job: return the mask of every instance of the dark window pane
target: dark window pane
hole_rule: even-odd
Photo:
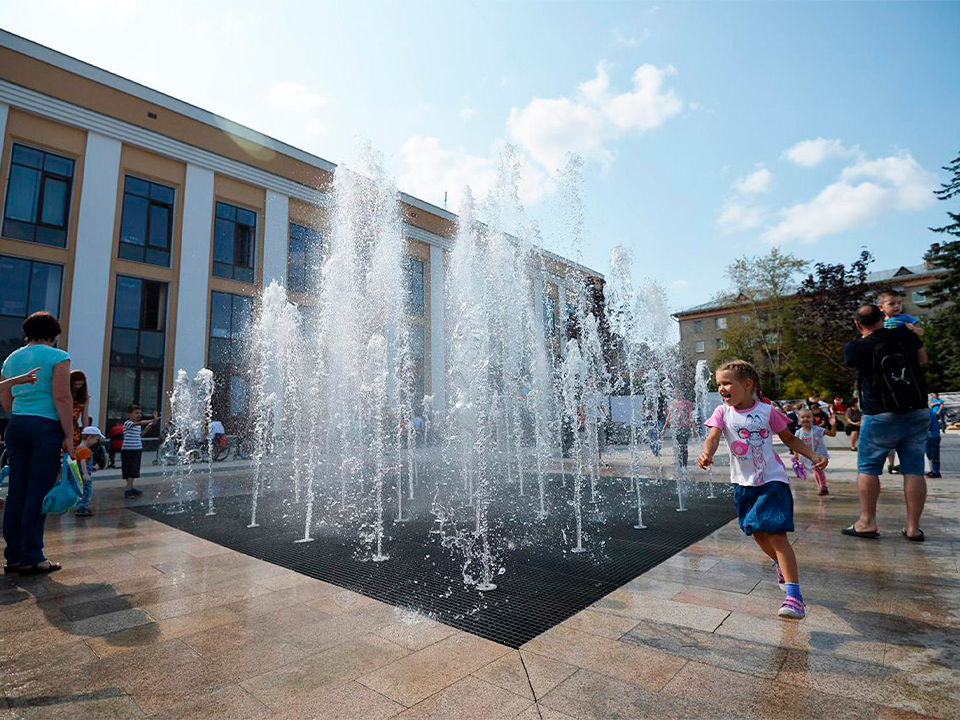
[[[233,275],[234,279],[238,281],[250,283],[254,282],[254,272],[252,268],[235,267]]]
[[[139,373],[139,390],[137,401],[143,408],[145,412],[151,414],[160,408],[160,379],[161,373],[154,370],[141,370]]]
[[[147,248],[144,260],[145,262],[156,265],[165,267],[169,267],[170,263],[170,253],[165,250],[156,250],[152,248]]]
[[[35,236],[35,226],[31,223],[7,219],[5,219],[3,225],[3,235],[8,238],[32,241]]]
[[[164,343],[164,336],[162,332],[141,332],[140,336],[139,355],[140,365],[146,367],[163,367]]]
[[[66,211],[68,200],[68,186],[66,182],[57,178],[46,177],[44,181],[43,204],[40,221],[46,224],[61,227],[66,226]]]
[[[230,379],[230,402],[229,411],[231,416],[245,415],[247,403],[247,386],[245,377],[234,375]]]
[[[249,268],[253,266],[253,227],[246,225],[236,224],[236,241],[233,261],[235,265]]]
[[[236,208],[236,223],[251,226],[255,226],[256,222],[256,213],[252,211],[240,208]]]
[[[27,315],[40,311],[46,311],[59,316],[62,267],[47,263],[33,262],[29,302],[27,310]]]
[[[40,182],[40,175],[38,171],[15,165],[11,165],[10,182],[5,212],[6,218],[32,223],[36,221]]]
[[[137,362],[137,354],[138,332],[135,330],[114,328],[111,347],[110,364],[115,365],[136,366]]]
[[[211,366],[221,366],[229,364],[230,360],[230,351],[229,347],[230,341],[224,338],[211,337],[209,345],[209,359],[208,361]]]
[[[20,145],[15,144],[13,150],[13,154],[12,158],[13,162],[29,166],[38,169],[42,168],[43,162],[43,157],[44,153],[40,151]]]
[[[214,263],[213,274],[218,277],[222,277],[231,279],[233,278],[232,265],[221,263]]]
[[[47,172],[69,178],[73,176],[74,160],[48,153],[45,156],[44,170]]]
[[[151,184],[150,193],[151,200],[152,199],[172,206],[174,199],[174,189],[158,184]]]
[[[146,198],[149,194],[150,183],[135,177],[127,175],[125,178],[125,183],[124,187],[125,193],[130,193]]]
[[[22,324],[23,318],[19,317],[10,317],[0,316],[0,364],[4,361],[8,355],[23,345],[23,341]]]
[[[121,259],[131,260],[141,262],[144,260],[144,248],[138,245],[133,245],[126,242],[121,242],[119,245],[119,249],[118,254]]]
[[[22,319],[26,317],[28,283],[30,271],[30,261],[4,256],[0,256],[0,314],[18,316]]]
[[[219,218],[223,218],[231,221],[235,219],[237,208],[226,203],[218,202],[216,204],[216,216]]]
[[[228,338],[230,335],[231,311],[231,296],[225,293],[213,292],[211,302],[211,324],[210,333],[212,337],[221,338]]]
[[[144,294],[144,303],[141,329],[163,331],[165,326],[166,294],[167,287],[165,283],[145,281]]]
[[[117,327],[138,329],[140,325],[141,281],[137,279],[122,276],[118,276],[116,290],[113,326]]]
[[[56,228],[39,225],[36,228],[34,239],[35,242],[54,246],[64,247],[66,244],[66,231],[61,228]]]
[[[111,367],[108,386],[108,416],[116,418],[126,418],[126,408],[135,401],[135,393],[136,371],[131,368],[123,368]]]
[[[122,214],[121,229],[121,241],[138,245],[146,245],[148,203],[146,199],[130,194],[125,194]]]
[[[234,249],[235,245],[234,236],[234,230],[235,224],[229,221],[218,218],[215,224],[215,233],[214,258],[215,262],[220,262],[230,264],[234,263]]]
[[[252,319],[253,303],[251,298],[245,296],[233,295],[233,302],[232,337],[237,338],[243,337],[248,330]]]
[[[150,225],[149,244],[154,247],[164,249],[169,248],[170,226],[170,212],[168,208],[162,205],[152,204],[150,208]]]
[[[407,311],[412,314],[422,316],[425,311],[424,262],[411,258],[407,258],[405,265],[405,271],[407,283]]]

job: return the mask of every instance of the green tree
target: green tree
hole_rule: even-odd
[[[737,258],[727,269],[727,276],[731,282],[731,290],[717,298],[736,306],[739,317],[730,322],[722,337],[726,347],[717,354],[718,361],[738,357],[754,361],[759,365],[765,393],[774,398],[782,396],[784,380],[790,357],[790,348],[787,341],[791,319],[790,308],[796,286],[796,277],[809,266],[807,262],[774,247],[767,255]]]
[[[960,299],[960,239],[947,239],[945,242],[932,244],[925,258],[933,267],[945,270],[938,280],[927,292],[927,299],[936,309],[927,322],[927,332],[924,338],[930,358],[928,370],[928,382],[933,389],[960,389]],[[946,201],[960,195],[960,154],[942,169],[951,173],[951,178],[934,193],[939,200]],[[947,211],[950,222],[943,226],[929,229],[935,233],[960,238],[960,213]]]

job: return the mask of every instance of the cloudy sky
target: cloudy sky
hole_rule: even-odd
[[[3,4],[1,27],[230,118],[338,163],[352,164],[362,141],[370,140],[403,190],[437,204],[456,209],[465,184],[481,198],[494,186],[499,152],[507,142],[517,147],[522,163],[521,193],[530,217],[543,225],[547,247],[566,253],[570,248],[552,232],[565,212],[555,173],[571,149],[583,155],[585,226],[582,262],[605,273],[611,248],[625,244],[634,255],[637,279],[656,277],[669,289],[675,309],[703,302],[725,286],[724,267],[738,255],[765,253],[773,244],[813,261],[850,262],[865,245],[877,256],[876,269],[919,262],[947,208],[932,197],[944,164],[960,152],[960,95],[957,91],[959,3],[739,3],[305,2],[148,2],[144,0],[78,0]]]

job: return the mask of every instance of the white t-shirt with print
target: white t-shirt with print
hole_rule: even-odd
[[[746,486],[759,486],[768,482],[777,481],[790,484],[783,461],[774,450],[772,440],[774,434],[782,431],[788,427],[789,421],[781,412],[769,404],[757,401],[751,408],[740,410],[725,404],[719,405],[704,425],[720,429],[729,447],[731,460],[730,464],[731,482]]]
[[[817,456],[829,457],[829,453],[825,441],[825,432],[824,428],[813,425],[809,433],[800,427],[795,435],[804,442]],[[804,467],[809,471],[813,466],[813,462],[805,456],[799,455],[800,460]]]

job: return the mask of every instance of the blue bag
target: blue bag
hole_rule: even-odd
[[[41,512],[45,514],[62,514],[74,508],[83,491],[83,481],[80,475],[77,463],[64,452],[62,466],[61,479],[46,495],[42,503]]]

